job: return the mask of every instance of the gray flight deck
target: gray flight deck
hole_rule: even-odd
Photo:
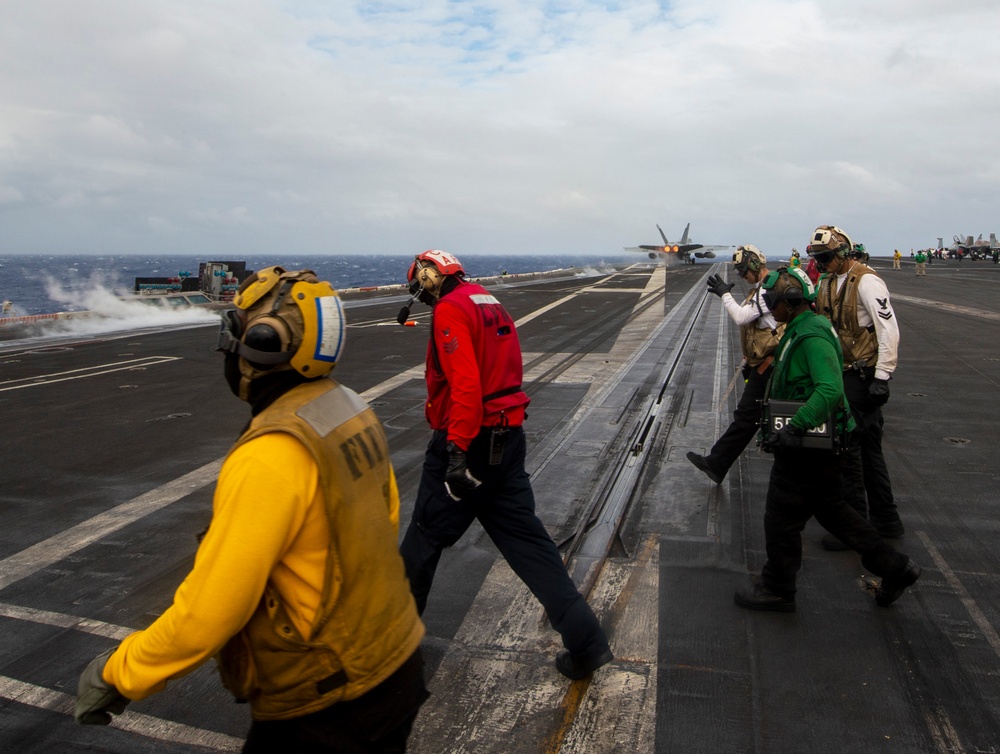
[[[899,364],[885,412],[885,453],[907,535],[897,544],[923,567],[923,578],[890,608],[875,607],[872,581],[855,553],[827,553],[818,544],[823,531],[814,521],[807,526],[795,614],[752,613],[734,606],[731,595],[764,563],[763,504],[771,458],[751,445],[719,486],[685,461],[687,450],[705,451],[727,425],[741,387],[736,329],[703,282],[711,271],[734,277],[724,264],[664,268],[646,265],[490,283],[519,326],[529,396],[529,460],[540,516],[571,559],[568,565],[609,631],[617,660],[586,681],[570,683],[551,664],[559,643],[538,607],[477,526],[444,555],[425,615],[428,682],[432,694],[416,723],[409,750],[429,754],[464,752],[1000,752],[1000,566],[997,453],[1000,442],[1000,266],[987,262],[934,262],[919,279],[910,260],[893,272],[888,259],[871,262],[888,283],[901,333]],[[0,343],[0,752],[238,752],[250,715],[223,691],[210,664],[129,709],[108,728],[76,727],[71,716],[77,676],[91,658],[160,615],[193,562],[197,534],[209,524],[215,473],[249,413],[223,382],[214,326]],[[348,300],[348,346],[334,376],[369,400],[386,426],[401,490],[403,527],[409,519],[428,433],[423,416],[422,365],[429,310],[417,304],[414,328],[394,324],[402,295]]]

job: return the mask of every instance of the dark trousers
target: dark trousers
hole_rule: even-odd
[[[561,635],[564,646],[574,654],[598,653],[608,648],[607,638],[595,615],[569,576],[556,546],[535,512],[535,503],[529,477],[524,467],[526,444],[523,428],[508,429],[500,463],[489,465],[490,431],[485,429],[473,442],[466,455],[469,472],[483,483],[462,501],[453,501],[443,485],[448,462],[446,432],[436,431],[428,446],[413,517],[399,547],[419,612],[423,612],[442,550],[454,544],[477,518],[513,570],[543,606],[554,629]]]
[[[721,476],[725,476],[732,465],[757,433],[761,418],[761,402],[764,396],[767,383],[773,370],[773,366],[769,366],[762,375],[756,368],[748,368],[747,382],[733,415],[733,420],[727,429],[716,441],[706,459],[710,467]]]
[[[870,370],[864,379],[856,369],[844,372],[845,393],[854,418],[858,426],[854,441],[858,446],[857,451],[845,454],[843,480],[845,501],[862,516],[868,518],[879,532],[885,536],[901,536],[904,531],[894,499],[891,482],[882,449],[882,441],[884,420],[880,407],[872,405],[869,396],[869,387],[875,375]]]
[[[429,696],[424,683],[422,654],[419,647],[402,666],[383,682],[357,699],[337,703],[317,712],[286,720],[252,722],[243,750],[244,754],[284,754],[289,751],[298,754],[401,754],[406,751],[407,740],[420,707]]]
[[[861,555],[863,566],[872,573],[881,577],[898,575],[906,566],[908,559],[882,540],[873,526],[844,501],[841,494],[841,457],[827,450],[775,449],[767,494],[764,524],[767,560],[762,571],[762,584],[769,591],[782,596],[794,596],[797,571],[801,568],[802,553],[801,532],[810,518],[815,516],[821,525]]]

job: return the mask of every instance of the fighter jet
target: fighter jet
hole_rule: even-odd
[[[979,258],[990,254],[1000,246],[997,241],[995,233],[991,233],[989,241],[984,240],[981,233],[975,241],[971,235],[966,236],[954,235],[953,239],[954,243],[947,248],[943,248],[943,239],[939,238],[938,248],[944,250],[948,256],[969,256],[973,258]]]
[[[688,223],[679,242],[670,242],[658,224],[656,226],[663,241],[663,245],[642,245],[635,247],[625,247],[624,251],[647,253],[650,259],[659,260],[670,263],[674,260],[678,260],[684,263],[694,264],[696,258],[706,258],[710,259],[716,257],[714,250],[723,250],[733,248],[732,246],[718,245],[707,246],[702,244],[692,242],[689,237],[690,222]]]

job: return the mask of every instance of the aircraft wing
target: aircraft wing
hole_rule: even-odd
[[[667,259],[676,257],[693,264],[692,256],[698,258],[714,258],[716,250],[727,250],[733,248],[732,246],[718,245],[707,245],[691,242],[689,238],[690,222],[685,228],[680,242],[670,242],[661,227],[657,223],[656,227],[663,241],[663,245],[641,245],[634,247],[623,247],[626,252],[646,253],[650,259]]]

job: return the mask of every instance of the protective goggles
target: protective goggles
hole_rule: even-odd
[[[772,311],[776,308],[777,304],[786,299],[786,297],[783,293],[779,294],[772,291],[764,291],[762,297],[768,309]]]
[[[835,256],[845,251],[850,252],[852,248],[849,236],[836,226],[824,226],[816,229],[807,249],[807,253],[816,260],[817,264],[823,265],[831,263]]]
[[[837,252],[826,249],[814,251],[810,248],[807,253],[815,260],[818,265],[827,265],[832,262],[835,257]]]
[[[733,261],[735,265],[735,271],[740,278],[745,277],[749,271],[749,261],[747,257],[740,252],[736,252],[733,256]]]
[[[221,316],[220,327],[216,348],[216,352],[235,353],[239,353],[243,331],[243,324],[236,310],[231,309],[223,312]]]
[[[777,282],[781,273],[786,268],[779,268],[770,273],[761,284],[762,292],[762,297],[769,310],[773,310],[777,303],[781,301],[785,297],[772,290]]]

